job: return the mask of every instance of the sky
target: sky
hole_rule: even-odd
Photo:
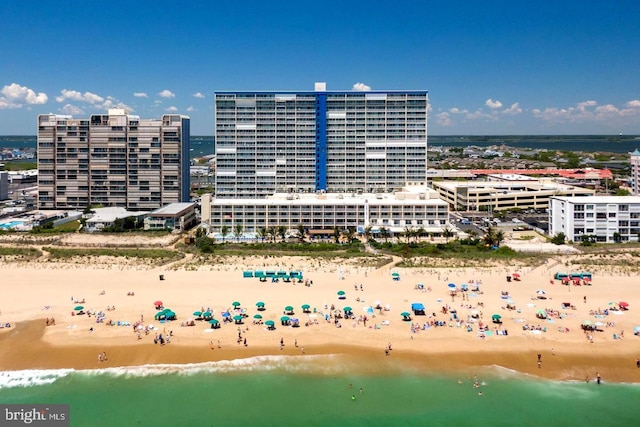
[[[640,134],[640,0],[441,1],[424,0],[260,1],[174,1],[154,0],[89,2],[85,1],[0,1],[0,135],[36,135],[37,114],[55,113],[84,117],[105,112],[110,108],[122,108],[143,118],[158,118],[170,112],[191,116],[191,135],[213,135],[213,92],[229,90],[314,90],[314,82],[327,82],[327,90],[428,90],[430,102],[428,125],[430,135],[622,134]]]

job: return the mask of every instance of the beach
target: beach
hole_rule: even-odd
[[[592,282],[566,286],[551,278],[557,272],[584,271],[584,265],[571,266],[571,255],[552,254],[547,262],[536,267],[494,265],[488,268],[400,268],[391,264],[378,268],[340,260],[325,261],[293,257],[274,258],[269,256],[233,258],[213,264],[158,266],[96,258],[91,263],[55,262],[6,262],[0,266],[3,285],[0,291],[0,322],[12,325],[0,331],[0,367],[3,371],[68,368],[77,370],[155,364],[181,364],[242,359],[268,355],[310,357],[320,355],[337,355],[353,362],[363,374],[391,369],[395,364],[436,372],[471,372],[479,367],[498,366],[542,378],[572,380],[595,379],[597,373],[608,381],[640,383],[640,370],[636,366],[640,338],[632,333],[640,318],[635,310],[640,301],[635,275],[594,265]],[[300,271],[305,279],[276,283],[242,276],[255,270]],[[177,313],[176,321],[156,321],[155,301]],[[216,330],[192,313],[209,309],[222,326]],[[287,305],[295,310],[287,317],[299,319],[299,328],[280,324]],[[223,322],[223,312],[245,315],[241,324]],[[275,322],[275,330],[268,330],[264,324],[254,324],[256,314]],[[96,323],[96,316],[77,315],[79,305],[83,312],[103,312],[102,322]],[[425,305],[425,315],[413,315],[412,302]],[[587,320],[598,330],[585,333],[580,327]],[[351,307],[355,318],[343,318],[345,306]],[[153,344],[159,334],[171,342]],[[535,316],[541,309],[549,314],[545,320]],[[256,302],[265,302],[265,311],[257,311]],[[620,301],[628,303],[628,310],[618,310]],[[494,314],[500,315],[501,325],[491,321]],[[403,311],[410,313],[410,321],[403,320]],[[194,326],[180,326],[192,318]],[[516,273],[520,280],[505,280]],[[309,313],[303,313],[302,305],[309,305]],[[133,330],[138,322],[145,329]],[[337,294],[344,290],[344,300]],[[104,353],[106,361],[96,355]]]

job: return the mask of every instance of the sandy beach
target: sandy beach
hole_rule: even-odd
[[[336,354],[362,362],[362,370],[378,368],[377,360],[432,370],[472,371],[474,367],[495,365],[545,378],[583,380],[598,373],[609,381],[640,382],[640,371],[635,364],[640,355],[640,337],[633,335],[634,327],[640,325],[640,291],[635,274],[595,265],[591,285],[564,285],[552,278],[555,272],[585,271],[583,265],[571,265],[572,255],[553,254],[541,267],[495,266],[488,268],[398,268],[391,264],[380,268],[353,264],[348,261],[322,261],[293,257],[256,257],[228,258],[224,263],[157,267],[97,258],[90,263],[34,262],[7,262],[0,264],[0,322],[12,327],[0,329],[0,370],[72,368],[82,369],[167,363],[189,363],[246,358],[261,355],[296,355]],[[313,284],[261,281],[256,278],[243,278],[243,271],[298,270]],[[180,326],[195,317],[193,312],[210,309],[223,326],[213,330],[207,321],[194,320],[195,326]],[[177,314],[177,320],[166,323],[155,320],[157,300]],[[280,325],[285,306],[292,306],[300,327]],[[223,311],[247,315],[241,324],[223,322]],[[96,323],[96,315],[76,315],[79,304],[92,313],[104,312],[103,322]],[[256,314],[275,322],[275,330],[268,330],[264,324],[254,324]],[[411,303],[424,303],[426,315],[416,317],[411,310]],[[355,318],[333,318],[337,314],[342,316],[345,305],[352,307]],[[580,325],[588,320],[599,329],[585,334]],[[155,336],[170,337],[170,343],[154,344]],[[144,328],[139,337],[133,325],[141,321]],[[546,320],[535,316],[541,309],[549,313]],[[502,324],[492,323],[493,314],[501,315]],[[616,310],[622,301],[629,303],[628,310]],[[265,311],[257,311],[256,302],[265,302]],[[411,321],[403,321],[402,312],[411,312]],[[520,280],[507,282],[506,276],[520,275]],[[97,355],[104,352],[108,360],[100,362]],[[240,302],[240,310],[234,310],[232,302]],[[308,304],[310,313],[303,313],[303,304]],[[459,291],[452,297],[450,284]],[[339,298],[338,291],[345,291],[344,299]],[[400,280],[394,280],[391,273],[397,273]]]

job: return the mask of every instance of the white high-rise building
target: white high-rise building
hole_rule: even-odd
[[[216,198],[262,198],[277,193],[305,193],[314,192],[351,193],[376,193],[397,190],[410,183],[426,183],[427,119],[428,91],[326,91],[325,83],[317,83],[314,92],[215,92]]]
[[[630,168],[631,182],[630,182],[633,196],[634,195],[640,196],[640,151],[637,149],[630,153]]]
[[[48,114],[38,116],[38,209],[83,209],[91,205],[117,206],[132,210],[152,210],[175,202],[188,202],[190,198],[189,152],[190,130],[190,119],[186,115],[168,114],[159,119],[141,119],[120,109],[112,109],[106,114],[91,115],[88,119],[75,119],[71,116]]]

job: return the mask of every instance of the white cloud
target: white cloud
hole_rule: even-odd
[[[167,110],[165,111],[170,112],[174,112],[178,111],[177,107],[173,106],[171,106],[165,109]]]
[[[71,104],[67,104],[60,108],[59,107],[59,111],[65,114],[74,115],[81,115],[85,113],[85,111],[81,108],[77,106]]]
[[[74,90],[61,89],[61,95],[56,97],[56,101],[61,103],[67,100],[86,102],[93,105],[98,104],[104,102],[104,98],[96,94],[89,92],[82,93]]]
[[[446,127],[453,126],[453,121],[451,120],[450,113],[446,112],[442,112],[436,115],[436,123],[439,125]]]
[[[193,94],[194,97],[199,98],[205,98],[205,95],[200,92],[197,92]]]
[[[169,90],[166,89],[158,93],[159,96],[165,98],[174,98],[175,96],[175,94]]]
[[[136,92],[132,95],[134,95],[134,97],[144,98],[148,98],[148,97],[147,93],[143,92]]]
[[[5,109],[20,108],[26,104],[45,104],[48,100],[48,96],[44,93],[37,93],[33,90],[25,86],[21,86],[15,82],[10,85],[5,85],[0,92],[3,96],[0,96],[0,109]]]
[[[618,126],[623,125],[628,118],[640,119],[640,101],[634,100],[626,103],[623,109],[612,104],[598,105],[597,101],[590,100],[577,103],[575,106],[560,108],[533,109],[532,112],[535,118],[546,121],[556,123],[575,123],[604,122],[613,126]]]
[[[485,105],[490,108],[493,109],[497,109],[502,107],[504,105],[498,100],[494,101],[490,98],[485,101]]]
[[[371,87],[363,83],[359,82],[358,82],[354,84],[352,89],[355,91],[370,91],[371,89]]]
[[[486,113],[481,109],[479,109],[474,112],[473,112],[466,114],[466,118],[472,120],[482,119],[491,120],[497,120],[497,112],[494,111],[490,113]]]
[[[640,107],[640,100],[633,100],[626,103],[626,105],[627,107],[632,108]]]
[[[196,111],[196,110],[193,106],[189,106],[186,110],[186,111],[191,112]]]
[[[452,107],[454,108],[448,109],[449,113],[454,114],[467,114],[468,112],[468,110],[464,109],[460,109],[456,107]]]
[[[521,109],[518,102],[517,102],[513,104],[508,108],[506,109],[501,113],[508,115],[514,115],[521,114],[522,112],[522,107]]]

